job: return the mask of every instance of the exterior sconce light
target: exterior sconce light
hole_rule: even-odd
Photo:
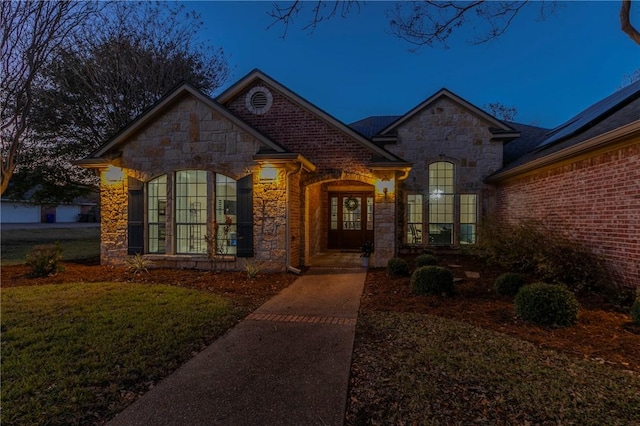
[[[276,167],[269,163],[261,164],[260,173],[260,182],[273,182],[277,180],[278,171]]]
[[[124,182],[125,173],[123,169],[116,166],[110,165],[104,173],[103,178],[105,182],[110,185],[113,185]]]
[[[385,176],[380,180],[379,180],[376,186],[379,192],[383,194],[385,200],[387,199],[389,194],[393,193],[394,187],[394,181],[387,176]]]

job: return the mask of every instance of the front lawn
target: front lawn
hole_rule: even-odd
[[[607,425],[640,424],[640,378],[636,373],[626,372],[593,362],[574,359],[552,350],[546,350],[526,341],[457,321],[425,314],[372,311],[359,315],[346,424],[400,425],[407,424],[433,425],[464,424],[558,424]]]
[[[7,230],[2,230],[1,243],[1,266],[20,264],[25,263],[26,256],[32,249],[36,245],[59,243],[63,251],[63,259],[68,260],[94,258],[100,256],[100,227],[78,228],[23,229]]]
[[[112,417],[143,393],[236,323],[243,314],[227,299],[211,293],[171,286],[108,282],[104,283],[81,283],[4,288],[1,294],[2,309],[1,420],[2,425],[47,424],[92,424]]]

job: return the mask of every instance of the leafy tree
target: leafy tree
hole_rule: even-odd
[[[558,5],[557,1],[489,1],[483,0],[459,1],[424,0],[407,2],[398,1],[387,13],[389,19],[390,33],[414,46],[414,50],[424,46],[439,44],[446,46],[447,40],[456,30],[464,25],[473,24],[477,34],[471,43],[482,43],[504,34],[520,11],[527,7],[538,7],[541,19],[553,12]],[[285,5],[276,3],[269,13],[275,23],[280,22],[285,25],[285,34],[289,24],[306,8],[311,8],[310,17],[303,26],[304,29],[314,29],[321,22],[339,14],[344,17],[360,6],[360,2],[352,0],[346,2],[318,0],[311,2],[296,0]],[[633,25],[630,18],[631,0],[621,0],[620,20],[621,30],[640,46],[640,33]]]
[[[492,115],[497,118],[504,121],[514,121],[518,113],[517,107],[513,106],[507,106],[499,102],[482,105],[484,109]]]
[[[64,46],[74,32],[79,31],[88,20],[98,9],[98,3],[88,2],[57,1],[48,2],[18,0],[0,2],[0,46],[1,50],[0,61],[0,117],[1,121],[0,130],[2,157],[0,172],[0,194],[4,193],[14,172],[22,145],[31,135],[33,122],[32,109],[34,105],[34,86],[38,83],[43,67],[48,63],[55,61],[58,49]]]
[[[33,197],[38,200],[67,201],[72,193],[69,188],[90,189],[97,179],[91,172],[71,166],[71,162],[85,157],[156,102],[173,87],[184,80],[207,93],[211,93],[223,84],[227,77],[229,68],[223,50],[214,48],[210,43],[196,42],[196,35],[203,24],[197,13],[185,13],[184,6],[167,3],[136,3],[116,2],[111,4],[95,17],[91,32],[80,34],[68,45],[60,48],[56,61],[49,62],[43,70],[42,82],[35,90],[36,101],[33,110],[38,119],[33,128],[38,140],[30,145],[27,150],[34,160],[19,167],[13,193],[14,198],[35,181],[42,184]]]

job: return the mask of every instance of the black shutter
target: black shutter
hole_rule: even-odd
[[[144,196],[142,187],[142,183],[134,179],[130,178],[129,181],[128,204],[128,255],[142,254],[144,250]]]
[[[238,232],[237,253],[238,257],[254,257],[253,242],[253,196],[252,183],[253,175],[251,174],[237,181],[237,197],[238,201],[237,208],[237,228]]]

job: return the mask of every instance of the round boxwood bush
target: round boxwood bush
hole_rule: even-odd
[[[439,295],[443,293],[449,295],[453,293],[453,275],[450,270],[442,267],[434,266],[423,266],[417,268],[413,273],[410,279],[412,291],[417,294],[434,294]]]
[[[428,266],[437,265],[437,258],[434,256],[430,254],[421,254],[415,258],[415,261],[416,267]]]
[[[633,304],[630,311],[632,319],[634,323],[640,325],[640,297],[638,297]]]
[[[551,326],[568,326],[574,324],[577,320],[579,306],[574,294],[562,285],[542,283],[536,283],[523,286],[517,294],[514,301],[516,314],[523,319],[537,324]]]
[[[519,274],[511,272],[507,272],[499,276],[496,280],[494,284],[494,289],[498,295],[507,296],[515,296],[523,285],[526,283],[524,278]]]
[[[405,259],[399,258],[390,258],[387,264],[387,271],[389,276],[396,277],[409,275],[409,268],[408,264]]]

